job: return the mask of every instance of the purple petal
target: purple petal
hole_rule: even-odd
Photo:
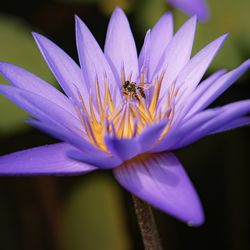
[[[220,48],[224,42],[227,36],[227,34],[218,38],[209,44],[196,54],[187,64],[183,69],[177,78],[175,86],[179,89],[178,94],[181,95],[181,100],[177,100],[180,102],[185,102],[186,100],[194,90],[198,84],[212,61]],[[183,94],[181,93],[184,92]]]
[[[43,36],[34,32],[33,35],[42,54],[45,60],[59,83],[65,92],[68,96],[77,99],[79,95],[78,90],[85,99],[88,95],[88,89],[83,81],[80,68],[64,51],[51,41]]]
[[[107,58],[116,77],[117,81],[120,81],[121,71],[124,67],[126,77],[129,77],[131,73],[132,75],[131,81],[136,81],[138,74],[138,66],[137,53],[135,44],[133,36],[127,19],[125,14],[121,9],[117,7],[114,11],[111,17],[108,27],[104,50],[106,58]]]
[[[157,70],[158,74],[165,72],[162,85],[161,92],[161,96],[165,94],[167,89],[176,79],[176,78],[182,69],[189,60],[191,55],[195,31],[197,22],[196,17],[192,17],[180,28],[168,45],[165,52],[164,58],[160,66]]]
[[[75,110],[72,104],[67,97],[55,88],[40,78],[29,72],[17,66],[8,63],[2,62],[0,62],[0,71],[3,75],[6,78],[15,86],[22,89],[27,90],[41,96],[53,101],[54,102],[58,105],[62,107],[73,115],[75,116]]]
[[[172,154],[167,152],[159,154],[153,154],[150,156],[143,158],[132,160],[119,167],[115,168],[113,171],[115,176],[119,183],[129,191],[157,208],[181,220],[194,225],[201,225],[204,221],[204,217],[202,208],[197,194],[183,167],[176,157]]]
[[[105,88],[105,83],[109,83],[110,88],[112,94],[117,88],[117,84],[114,78],[113,73],[100,47],[91,33],[87,26],[82,22],[80,18],[76,16],[76,37],[78,53],[82,71],[83,71],[83,77],[84,77],[89,89],[94,89],[96,80],[100,83],[100,87],[102,94]],[[120,91],[116,91],[117,95]]]
[[[141,148],[141,153],[148,152],[153,148],[161,135],[163,131],[168,123],[168,121],[164,120],[149,126],[145,128],[140,135],[136,137],[136,140],[139,144]]]
[[[140,54],[140,57],[142,57],[142,54],[147,53],[149,58],[148,73],[148,78],[150,82],[152,79],[153,74],[154,74],[157,67],[161,61],[164,52],[173,35],[173,17],[171,13],[166,13],[161,17],[152,29],[150,33],[150,45],[146,50],[144,45],[142,50]]]
[[[42,119],[47,122],[54,125],[57,125],[57,123],[50,118],[52,117],[47,116],[47,114],[42,112],[36,107],[26,100],[25,99],[21,94],[28,91],[16,88],[16,87],[5,85],[0,85],[0,93],[4,95],[19,106],[20,107],[30,114],[35,117],[39,117],[39,119]]]
[[[174,148],[175,149],[186,146],[214,132],[215,131],[219,130],[225,126],[241,117],[246,115],[250,113],[250,100],[243,100],[245,101],[240,101],[226,105],[218,109],[218,110],[222,111],[217,115],[213,119],[209,120],[202,125],[191,133],[185,137],[179,142],[178,142]]]
[[[92,171],[97,169],[90,165],[79,162],[74,161],[70,159],[66,155],[66,151],[73,148],[67,144],[63,143],[59,143],[57,144],[49,145],[38,147],[33,148],[13,153],[6,155],[0,157],[0,175],[74,175],[83,174]]]
[[[145,81],[148,82],[148,74],[150,69],[149,66],[150,61],[151,41],[151,30],[148,30],[145,36],[144,41],[139,57],[138,61],[139,65],[140,73],[143,73],[144,75]]]
[[[176,116],[178,116],[177,120],[178,119],[187,118],[189,117],[189,111],[190,111],[192,107],[204,92],[220,77],[227,71],[224,70],[219,70],[211,75],[199,84],[198,86],[190,96],[189,98],[185,100],[186,101],[180,104],[178,102],[175,108],[176,108]]]
[[[20,94],[29,102],[29,103],[35,107],[42,113],[49,117],[51,120],[55,121],[62,126],[81,135],[83,132],[83,127],[80,121],[80,119],[73,116],[69,113],[63,108],[62,108],[56,104],[45,98],[32,93],[27,91],[24,92]],[[43,121],[43,117],[39,115],[34,116],[39,120]]]
[[[27,119],[26,122],[38,129],[58,139],[66,142],[85,152],[99,154],[100,150],[95,147],[85,139],[82,137],[73,133],[69,130],[64,127],[58,127],[51,125],[45,124],[39,121],[31,119]]]
[[[119,158],[120,160],[125,161],[132,158],[138,154],[140,153],[140,146],[136,141],[135,139],[125,139],[127,138],[120,139],[110,135],[105,135],[105,143],[108,149],[114,156]]]
[[[210,109],[202,112],[193,117],[189,120],[183,124],[170,129],[170,130],[167,134],[161,141],[154,149],[153,152],[161,152],[163,151],[176,149],[176,145],[191,133],[196,130],[200,128],[200,126],[209,121],[215,117],[222,112],[220,109]]]
[[[187,14],[191,16],[196,14],[201,21],[207,21],[209,17],[209,11],[206,0],[168,0],[168,3],[179,9]]]
[[[216,130],[211,133],[213,134],[223,132],[234,129],[245,126],[250,125],[250,117],[242,117],[237,119],[233,121],[232,121]]]
[[[4,94],[8,98],[33,116],[39,120],[52,127],[56,130],[65,130],[72,134],[72,136],[82,138],[83,134],[83,129],[80,122],[72,115],[62,108],[51,102],[45,98],[25,90],[19,89],[15,87],[4,85],[0,85],[0,93]]]
[[[192,108],[189,112],[188,115],[190,116],[204,109],[209,105],[220,95],[234,83],[237,79],[241,77],[242,74],[249,69],[250,65],[250,59],[241,64],[238,68],[237,68],[233,70],[222,76],[218,79],[207,89],[206,90],[194,104]]]
[[[121,160],[114,156],[111,156],[105,153],[94,154],[92,153],[79,151],[77,150],[71,150],[67,152],[68,157],[72,158],[74,160],[89,164],[102,169],[110,169],[120,165],[122,162]]]

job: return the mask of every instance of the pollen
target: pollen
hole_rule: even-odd
[[[118,138],[131,138],[140,134],[145,127],[158,122],[164,119],[168,120],[166,127],[162,133],[160,139],[164,137],[170,128],[174,115],[174,109],[173,100],[177,93],[173,84],[164,99],[164,96],[160,98],[160,94],[164,73],[163,73],[156,77],[151,86],[150,90],[141,92],[141,90],[136,88],[137,86],[135,82],[131,83],[131,76],[125,77],[124,71],[122,71],[121,76],[120,88],[118,87],[118,91],[121,91],[120,100],[116,100],[112,97],[110,89],[106,80],[104,83],[105,88],[100,88],[100,83],[96,80],[95,84],[94,95],[89,95],[89,100],[85,101],[78,90],[79,105],[76,106],[76,112],[82,124],[84,132],[84,138],[101,150],[107,152],[107,148],[104,141],[105,134],[109,134]],[[140,74],[140,80],[143,87],[144,79],[144,75]],[[159,109],[160,100],[164,102],[163,108]],[[129,89],[124,88],[130,84]]]

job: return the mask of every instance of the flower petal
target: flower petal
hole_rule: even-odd
[[[151,30],[148,30],[145,36],[143,45],[140,53],[139,58],[138,60],[140,73],[143,73],[144,75],[144,81],[147,82],[148,82],[148,74],[150,69],[149,65],[150,61],[151,43]]]
[[[26,119],[26,122],[38,129],[58,139],[66,142],[85,152],[99,154],[101,151],[95,147],[82,137],[63,127],[58,128],[58,127],[51,125],[45,124],[42,122],[32,119]]]
[[[148,46],[145,50],[145,46],[144,45],[139,58],[145,53],[148,54],[149,59],[148,70],[148,81],[151,82],[156,69],[159,64],[160,63],[165,50],[173,35],[173,17],[171,13],[166,13],[161,17],[155,25],[150,32],[150,46]]]
[[[121,160],[114,156],[111,156],[104,153],[95,154],[87,152],[84,152],[76,150],[69,150],[67,153],[68,157],[72,158],[74,160],[89,164],[102,169],[110,169],[120,165],[122,162]]]
[[[116,136],[108,135],[108,134],[104,136],[105,143],[108,149],[112,154],[120,159],[120,160],[125,161],[131,158],[132,158],[138,154],[140,154],[140,146],[136,141],[135,139],[129,139],[125,138],[121,139],[114,137]]]
[[[42,54],[44,58],[57,80],[67,95],[72,98],[78,99],[78,90],[83,97],[86,98],[88,93],[88,89],[83,81],[80,68],[64,51],[51,41],[43,36],[34,32],[33,35]]]
[[[15,86],[22,89],[27,90],[36,94],[47,98],[48,99],[52,100],[58,105],[62,107],[75,116],[75,110],[72,104],[66,96],[55,88],[40,78],[29,72],[19,67],[9,63],[4,62],[0,62],[0,71],[3,75],[6,78]]]
[[[117,89],[118,83],[115,81],[113,73],[100,47],[93,36],[88,28],[80,18],[76,16],[76,37],[78,53],[82,71],[83,71],[83,76],[87,85],[89,89],[95,89],[96,80],[98,80],[101,91],[104,95],[105,83],[108,83],[112,94],[116,91],[117,94],[120,92],[115,90]]]
[[[20,107],[30,114],[35,117],[38,117],[38,119],[42,119],[48,123],[50,124],[57,125],[57,123],[50,118],[52,117],[47,116],[47,114],[42,112],[36,107],[27,101],[26,99],[20,94],[28,91],[20,89],[19,89],[15,87],[6,85],[0,85],[0,93],[4,95]]]
[[[204,109],[209,105],[220,95],[234,83],[243,74],[249,69],[250,65],[250,59],[241,64],[241,65],[237,68],[233,70],[222,76],[218,79],[207,89],[206,90],[194,104],[192,108],[189,112],[188,115],[190,116]]]
[[[209,11],[206,0],[168,0],[169,4],[173,5],[174,7],[179,9],[187,14],[191,16],[195,14],[196,14],[201,21],[207,21],[209,17]]]
[[[74,175],[83,174],[92,171],[97,169],[90,165],[74,161],[70,159],[66,156],[66,151],[73,147],[67,144],[63,143],[57,143],[59,144],[48,145],[29,149],[13,153],[6,155],[0,157],[0,175]]]
[[[227,37],[227,34],[224,35],[218,38],[209,44],[197,53],[186,65],[182,70],[177,79],[176,82],[175,86],[178,90],[178,96],[181,96],[180,100],[176,99],[180,102],[185,102],[186,100],[194,90],[200,81],[207,69],[210,64],[214,58]]]
[[[223,126],[222,126],[211,133],[214,134],[219,133],[234,129],[245,126],[249,126],[250,124],[250,117],[243,117],[239,118]]]
[[[20,94],[35,107],[45,114],[53,120],[70,130],[75,132],[77,134],[81,135],[83,132],[83,128],[81,123],[78,117],[77,118],[73,116],[65,110],[52,102],[46,98],[37,95],[30,92],[25,92]],[[43,120],[42,116],[38,117],[36,118],[42,121]]]
[[[189,98],[185,100],[186,101],[180,104],[178,103],[175,108],[176,108],[176,115],[175,120],[184,118],[185,121],[189,116],[189,112],[192,108],[192,107],[204,92],[220,77],[224,74],[225,74],[226,70],[222,69],[217,71],[201,82],[190,96]]]
[[[202,208],[196,192],[184,169],[179,161],[172,153],[164,153],[151,155],[144,158],[133,159],[114,169],[113,172],[119,183],[129,191],[159,209],[181,220],[194,225],[201,225],[204,221],[204,217]]]
[[[162,74],[160,73],[165,72],[164,77],[162,82],[163,82],[161,90],[160,97],[165,94],[167,89],[176,79],[176,78],[182,69],[189,60],[191,55],[196,26],[197,21],[196,17],[192,17],[180,28],[169,43],[166,49],[163,61],[162,61],[161,65],[157,70],[157,74]]]
[[[109,62],[118,82],[120,82],[121,70],[124,69],[126,78],[128,78],[132,73],[131,80],[136,81],[138,74],[138,66],[137,53],[133,35],[130,28],[129,23],[124,13],[121,9],[117,7],[114,11],[111,17],[108,27],[105,44],[104,51],[105,55]]]
[[[176,149],[176,145],[186,137],[188,136],[199,128],[200,126],[209,121],[221,113],[222,113],[222,109],[210,109],[202,112],[193,117],[189,120],[181,125],[173,127],[171,127],[169,132],[166,135],[160,142],[159,144],[154,147],[153,152],[161,152],[163,151]]]
[[[163,120],[159,122],[149,126],[144,129],[136,138],[136,140],[139,144],[141,148],[140,153],[149,152],[150,152],[155,145],[157,141],[161,135],[163,131],[168,123],[168,121],[167,120]]]
[[[4,95],[33,116],[40,120],[46,122],[44,123],[52,124],[58,127],[65,127],[76,133],[80,135],[82,130],[82,127],[79,119],[78,119],[68,112],[63,108],[52,102],[46,98],[25,90],[10,86],[4,85],[0,85],[0,93],[4,94]]]
[[[182,140],[175,145],[174,149],[180,148],[188,145],[216,131],[225,126],[229,123],[234,121],[243,116],[250,114],[250,100],[243,100],[226,105],[220,108],[217,109],[221,111],[217,116],[216,116],[212,119],[209,120],[202,125],[191,133],[183,138]]]
[[[223,126],[216,130],[211,133],[213,134],[223,132],[234,129],[244,126],[250,125],[250,117],[243,117],[239,118],[235,120],[230,122],[224,126]]]

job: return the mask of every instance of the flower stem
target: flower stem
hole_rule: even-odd
[[[135,213],[136,211],[137,218],[141,233],[145,249],[146,250],[162,250],[162,248],[159,236],[156,225],[151,206],[137,197],[133,195],[132,195],[134,203]]]

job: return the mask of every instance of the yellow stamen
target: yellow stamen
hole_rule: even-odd
[[[164,75],[164,72],[154,80],[151,100],[145,100],[139,91],[128,96],[124,93],[121,93],[121,99],[114,102],[112,98],[106,75],[104,78],[104,88],[100,89],[99,81],[95,81],[95,90],[94,101],[90,94],[89,99],[84,101],[79,91],[78,92],[80,102],[80,106],[75,109],[86,134],[84,136],[89,142],[101,150],[107,152],[107,148],[104,141],[104,137],[107,132],[119,138],[130,138],[141,133],[145,126],[158,122],[163,119],[168,119],[169,121],[159,139],[160,140],[166,135],[170,128],[173,120],[174,114],[173,100],[178,93],[174,84],[170,87],[169,92],[166,94],[165,105],[162,110],[158,110],[161,87]],[[123,88],[125,81],[131,81],[132,73],[126,78],[124,68],[121,71],[121,84]],[[140,73],[140,86],[145,86],[144,82],[145,80],[145,73]],[[89,105],[87,107],[85,103]]]

